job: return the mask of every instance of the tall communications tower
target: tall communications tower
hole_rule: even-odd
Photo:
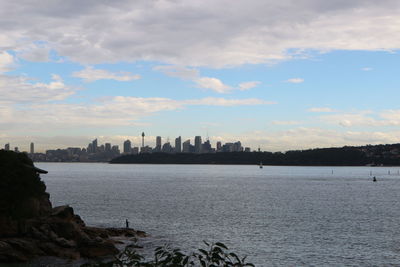
[[[144,140],[145,134],[146,133],[142,132],[142,147],[144,147]]]

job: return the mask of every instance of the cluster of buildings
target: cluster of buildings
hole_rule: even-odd
[[[169,153],[205,153],[228,152],[251,152],[249,147],[244,148],[239,141],[232,143],[227,143],[223,144],[218,141],[214,149],[211,144],[209,138],[203,143],[201,136],[195,136],[194,140],[194,144],[191,144],[191,140],[189,138],[183,142],[181,136],[175,138],[174,144],[171,144],[168,139],[163,145],[161,136],[157,136],[155,142],[155,147],[145,146],[145,136],[142,132],[142,145],[140,149],[140,153],[154,153],[158,152]],[[129,139],[124,142],[124,154],[135,154],[139,153],[139,147],[132,147]]]
[[[142,132],[141,146],[134,146],[132,142],[129,140],[124,141],[122,151],[120,151],[119,146],[108,143],[99,145],[97,138],[88,144],[87,148],[71,147],[64,149],[60,149],[48,150],[44,153],[36,153],[34,147],[34,143],[30,143],[30,149],[29,156],[35,161],[66,162],[106,162],[122,154],[156,153],[160,152],[165,153],[206,153],[229,152],[249,152],[251,151],[249,147],[243,147],[240,141],[222,144],[221,142],[217,142],[215,149],[211,144],[208,138],[204,143],[200,135],[194,138],[194,144],[190,144],[192,140],[188,139],[183,142],[181,136],[175,138],[174,144],[171,144],[168,139],[164,144],[162,141],[162,137],[157,135],[155,142],[155,147],[151,147],[145,144],[145,134]],[[7,143],[4,148],[6,150],[10,150],[10,143]],[[18,147],[14,147],[14,151],[19,152]]]
[[[48,150],[44,153],[39,153],[35,152],[34,143],[30,143],[30,149],[29,154],[27,151],[23,151],[28,154],[31,159],[35,161],[50,162],[107,162],[121,154],[118,145],[112,145],[109,143],[98,145],[97,138],[89,144],[87,148],[73,147],[69,147],[65,149],[58,149]],[[9,142],[4,146],[4,150],[11,150]],[[14,147],[13,151],[20,152],[18,147]]]
[[[5,143],[4,150],[8,151],[12,150],[11,149],[10,143],[7,143],[6,145]],[[30,143],[30,154],[33,154],[34,152],[34,143]],[[18,147],[14,147],[13,150],[14,151],[16,152],[20,152]]]

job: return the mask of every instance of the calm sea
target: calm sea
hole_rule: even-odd
[[[202,246],[202,240],[221,241],[241,255],[248,255],[249,260],[259,266],[400,266],[400,181],[399,168],[373,167],[290,167],[264,166],[263,170],[255,166],[187,165],[115,165],[91,163],[36,163],[38,167],[48,170],[49,174],[41,176],[47,185],[54,206],[70,204],[88,225],[101,226],[124,227],[126,217],[134,228],[145,231],[152,236],[142,242],[145,252],[158,245],[168,243],[188,251]],[[372,182],[372,176],[377,176],[378,182]]]

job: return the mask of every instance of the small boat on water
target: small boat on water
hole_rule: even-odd
[[[259,167],[261,170],[263,167],[263,166],[262,162],[260,162]]]
[[[373,182],[377,182],[377,180],[375,176],[373,178]]]

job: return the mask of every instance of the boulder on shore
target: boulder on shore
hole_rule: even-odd
[[[73,207],[68,206],[52,207],[45,185],[41,180],[38,171],[26,154],[0,150],[0,263],[25,262],[40,256],[53,256],[70,259],[89,258],[94,258],[117,254],[119,252],[112,237],[119,236],[134,237],[145,236],[144,232],[137,231],[127,228],[106,228],[88,227],[80,217],[74,213]]]

